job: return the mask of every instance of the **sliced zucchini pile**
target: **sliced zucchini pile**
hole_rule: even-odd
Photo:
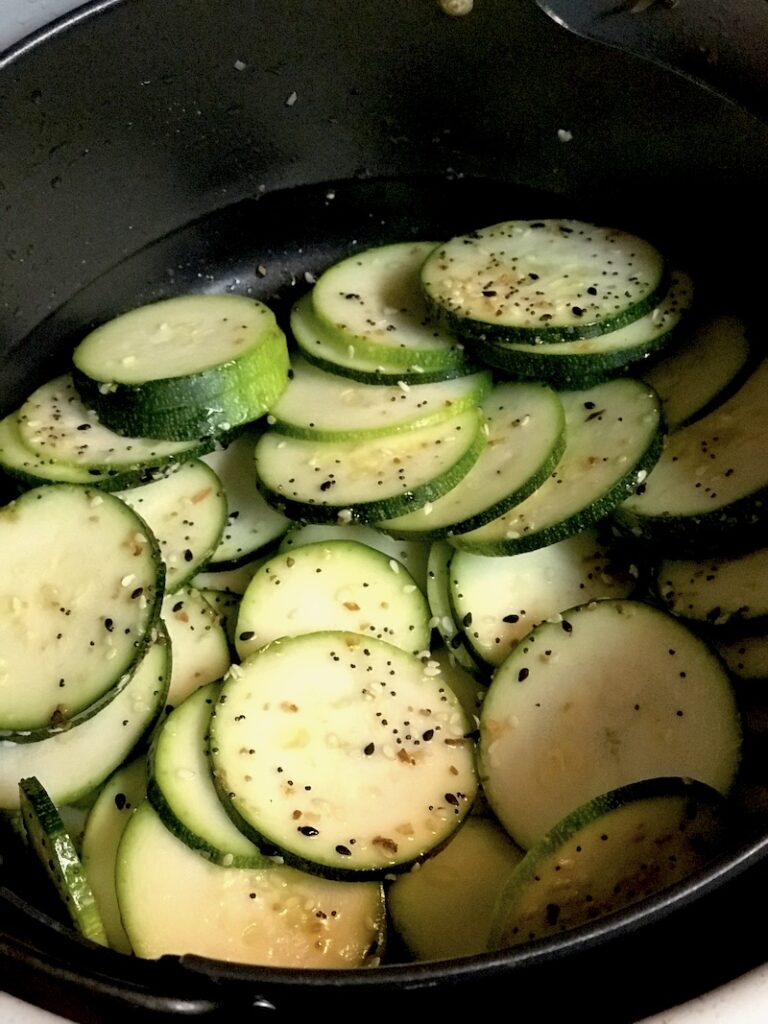
[[[765,676],[764,538],[766,364],[753,357],[746,329],[730,309],[705,318],[694,304],[695,285],[649,242],[623,231],[568,220],[508,221],[441,243],[409,240],[354,253],[326,270],[290,313],[292,366],[283,332],[268,307],[240,296],[183,296],[124,313],[88,334],[74,352],[72,371],[42,386],[0,423],[0,469],[21,496],[0,512],[0,544],[6,566],[0,604],[0,808],[18,816],[20,780],[36,777],[65,816],[73,803],[89,804],[82,862],[111,946],[146,957],[185,953],[288,967],[369,967],[382,961],[387,919],[416,958],[463,956],[560,932],[642,898],[696,870],[720,847],[742,752],[741,718],[730,675]],[[655,855],[672,834],[674,856]]]

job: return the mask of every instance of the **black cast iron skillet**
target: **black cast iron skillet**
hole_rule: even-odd
[[[728,7],[744,31],[728,52],[732,70],[694,59],[703,44],[669,4],[610,4],[633,30],[609,39],[708,80],[710,89],[655,65],[567,34],[529,0],[476,0],[472,15],[449,19],[427,0],[97,0],[0,58],[0,396],[7,411],[60,364],[85,327],[133,305],[183,291],[232,289],[269,300],[281,315],[305,286],[304,271],[316,273],[352,246],[413,237],[441,237],[507,217],[572,215],[616,223],[652,238],[692,269],[703,295],[720,288],[763,330],[759,261],[747,256],[765,239],[768,128],[746,109],[764,114],[767,73],[756,46],[742,59],[739,48],[766,6],[763,0],[731,0]],[[58,922],[9,852],[0,869],[0,969],[6,990],[81,1021],[186,1017],[212,1020],[304,1014],[425,1014],[477,1005],[480,1013],[498,996],[506,1010],[621,1024],[685,999],[768,959],[767,929],[751,929],[750,911],[768,878],[768,827],[753,819],[735,832],[732,847],[706,874],[628,912],[557,940],[468,960],[333,973],[254,969],[185,957],[146,962],[88,946]],[[553,13],[585,35],[602,36],[608,3],[552,3]],[[652,16],[663,45],[655,48],[634,37]],[[730,91],[740,106],[711,90]]]

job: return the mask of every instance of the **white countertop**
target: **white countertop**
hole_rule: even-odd
[[[757,1024],[762,1024],[768,1016],[768,964],[721,988],[681,1006],[646,1019],[642,1024]],[[15,42],[61,15],[80,6],[85,0],[0,0],[0,52]],[[56,1024],[63,1019],[0,992],[0,1020],[5,1024]]]

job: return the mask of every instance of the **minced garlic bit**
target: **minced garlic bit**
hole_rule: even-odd
[[[455,17],[464,16],[472,12],[474,0],[438,0],[438,4],[443,13]]]

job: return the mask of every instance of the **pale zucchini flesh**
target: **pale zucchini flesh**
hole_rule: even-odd
[[[489,558],[462,551],[454,552],[449,567],[450,602],[456,622],[461,624],[463,636],[478,658],[492,667],[498,667],[523,638],[535,625],[578,604],[599,599],[629,597],[638,582],[628,570],[622,567],[593,528],[561,541],[529,552],[503,557]]]
[[[315,316],[328,330],[327,339],[335,338],[339,349],[351,356],[361,355],[387,368],[410,368],[417,365],[429,370],[460,366],[467,363],[463,348],[458,339],[429,318],[419,276],[422,264],[437,243],[431,242],[406,242],[384,246],[353,255],[337,263],[322,274],[312,290],[312,306]]]
[[[147,645],[158,616],[165,578],[156,540],[139,517],[115,496],[75,485],[59,484],[33,489],[0,510],[0,543],[4,567],[0,591],[2,615],[0,669],[0,734],[24,742],[70,727],[114,697],[130,678]]]
[[[639,318],[655,306],[667,288],[664,260],[651,243],[622,231],[573,220],[552,219],[537,221],[506,221],[455,238],[437,247],[424,262],[421,281],[431,309],[438,311],[460,336],[536,343],[589,337],[615,330]]]
[[[189,460],[161,479],[130,490],[118,492],[118,496],[146,522],[158,542],[165,569],[166,593],[176,592],[208,562],[218,545],[225,526],[227,511],[227,501],[220,481],[214,472],[201,460]]]
[[[485,417],[486,443],[478,459],[466,475],[447,494],[415,511],[377,523],[378,527],[396,536],[435,539],[469,532],[496,518],[523,501],[539,487],[556,468],[566,446],[565,419],[562,404],[554,391],[543,385],[522,383],[499,383],[481,406]]]
[[[277,848],[288,862],[333,877],[380,877],[424,858],[453,834],[471,808],[476,789],[472,727],[456,697],[442,681],[439,669],[386,643],[350,633],[327,632],[276,641],[233,668],[223,688],[211,725],[210,748],[218,788],[235,819],[258,843]]]
[[[582,391],[562,392],[560,396],[565,412],[567,442],[562,458],[546,481],[525,500],[500,517],[472,531],[449,538],[454,547],[484,555],[509,555],[536,549],[565,538],[595,524],[623,501],[645,479],[659,457],[662,445],[662,425],[658,400],[648,385],[623,377]]]
[[[304,545],[274,556],[262,566],[252,580],[241,601],[236,628],[236,647],[242,660],[274,639],[324,630],[340,630],[386,641],[415,655],[430,646],[429,609],[424,595],[405,568],[398,561],[355,541],[331,540]]]
[[[160,636],[149,649],[131,680],[115,698],[92,717],[71,729],[31,743],[0,742],[0,809],[13,811],[18,809],[18,782],[20,778],[35,775],[45,787],[53,801],[59,805],[75,802],[94,790],[129,756],[157,719],[165,705],[170,675],[170,647],[162,631]]]
[[[763,441],[768,434],[768,404],[765,399],[768,382],[768,361],[763,360],[735,394],[711,413],[671,433],[660,459],[641,487],[616,510],[619,521],[637,535],[645,537],[670,554],[694,555],[754,546],[761,543],[768,490],[768,449]]]
[[[222,678],[232,662],[227,637],[219,616],[197,588],[186,586],[179,591],[164,598],[161,616],[170,636],[173,655],[171,676],[167,700],[170,707],[176,707],[197,689]]]
[[[354,382],[317,368],[299,357],[292,359],[292,374],[287,388],[278,401],[270,408],[269,423],[278,431],[291,436],[327,440],[348,440],[387,436],[394,433],[440,422],[463,410],[480,404],[491,388],[491,373],[484,371],[434,383],[410,384],[404,381],[391,385]]]
[[[409,384],[416,384],[448,379],[472,372],[472,366],[468,363],[427,368],[418,362],[418,356],[413,362],[402,365],[384,365],[379,358],[365,356],[358,351],[359,346],[353,343],[343,344],[343,339],[327,326],[319,321],[312,308],[312,295],[309,291],[293,307],[290,320],[291,332],[300,352],[307,361],[327,372],[368,384],[397,385],[401,382]]]
[[[193,954],[224,961],[276,967],[307,968],[352,968],[375,963],[383,942],[385,923],[382,887],[375,882],[350,884],[318,878],[278,864],[256,869],[224,867],[201,857],[172,834],[147,802],[143,804],[128,823],[118,851],[117,888],[121,916],[133,949],[138,956],[155,959],[168,954]]]
[[[103,424],[94,410],[84,404],[76,390],[70,374],[65,374],[39,387],[19,409],[17,416],[20,440],[42,459],[48,458],[58,462],[99,472],[142,471],[149,477],[152,472],[162,473],[169,465],[202,454],[213,446],[213,442],[205,439],[183,440],[160,440],[148,435],[143,437],[119,435]]]
[[[532,631],[496,672],[482,708],[479,752],[481,777],[490,805],[513,838],[528,849],[572,809],[605,792],[647,777],[679,776],[697,779],[725,794],[732,785],[740,759],[741,737],[739,717],[730,681],[720,661],[703,642],[667,613],[636,601],[598,601],[565,613],[559,622],[545,623]]]
[[[208,756],[208,735],[212,711],[220,692],[220,684],[212,683],[193,692],[166,718],[153,741],[149,762],[148,799],[165,824],[176,836],[201,855],[224,866],[249,867],[263,867],[267,861],[258,848],[239,831],[225,811],[214,787]]]
[[[258,491],[254,455],[257,436],[254,431],[246,431],[233,439],[226,445],[204,456],[203,461],[214,471],[221,482],[227,501],[227,519],[218,546],[209,559],[212,571],[234,568],[254,558],[260,551],[280,538],[292,524],[288,519],[269,505]]]
[[[99,908],[109,946],[125,954],[132,954],[132,949],[121,921],[115,885],[115,871],[118,845],[127,823],[146,795],[146,759],[143,755],[122,766],[108,779],[89,812],[86,822],[81,857],[84,869]]]
[[[749,365],[751,351],[745,324],[739,317],[721,315],[698,324],[691,338],[665,355],[663,359],[642,371],[640,375],[659,395],[665,420],[669,428],[673,430],[705,415],[729,396],[735,384],[741,382],[743,374]]]
[[[466,474],[484,447],[483,416],[478,409],[470,409],[442,423],[422,427],[400,434],[365,441],[325,442],[290,438],[273,431],[264,434],[256,445],[256,465],[261,487],[271,504],[300,521],[339,522],[374,522],[421,506],[442,496]]]
[[[387,905],[394,926],[413,955],[420,960],[439,960],[484,953],[488,947],[489,931],[495,905],[509,875],[524,855],[492,819],[471,817],[449,844],[426,862],[396,880],[387,891]]]

